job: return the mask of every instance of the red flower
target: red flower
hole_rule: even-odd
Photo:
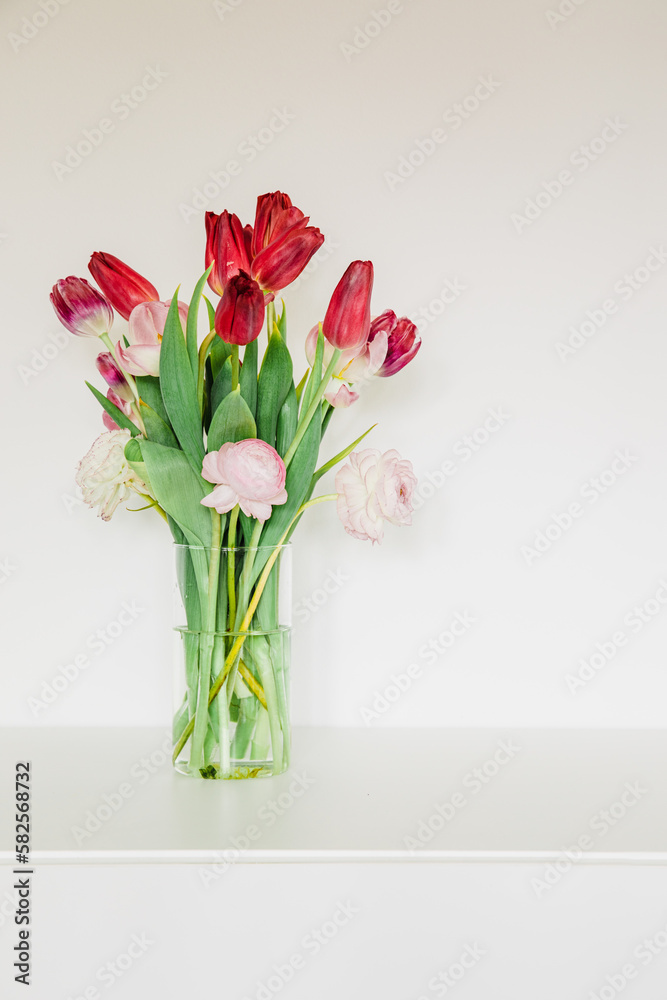
[[[330,301],[323,323],[324,336],[334,348],[349,349],[360,347],[367,342],[370,329],[370,302],[373,283],[373,266],[371,261],[354,261],[349,266],[336,287]]]
[[[264,321],[265,301],[263,292],[257,283],[243,270],[228,281],[224,294],[217,306],[215,317],[215,330],[225,342],[238,345],[245,345],[259,337]]]
[[[89,262],[89,269],[108,300],[120,315],[127,320],[135,306],[146,301],[159,301],[159,293],[150,282],[117,258],[109,254],[94,251]]]
[[[217,295],[222,295],[229,280],[241,270],[248,272],[250,268],[250,259],[247,251],[245,231],[239,218],[225,210],[220,216],[208,211],[205,215],[206,241],[205,263],[207,268],[214,262],[214,266],[208,279],[208,284]]]
[[[264,289],[275,291],[282,289],[295,280],[324,241],[324,236],[317,228],[308,226],[309,218],[291,203],[290,197],[280,191],[259,196],[257,203],[255,225],[252,231],[252,261],[250,273]]]
[[[386,332],[388,339],[388,346],[385,360],[377,372],[379,376],[388,377],[398,372],[413,359],[421,345],[421,339],[414,323],[406,317],[398,319],[392,310],[387,310],[372,321],[369,334],[369,343],[379,332]]]

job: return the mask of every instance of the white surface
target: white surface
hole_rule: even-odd
[[[75,860],[88,863],[206,861],[223,865],[239,861],[443,860],[556,860],[580,864],[613,860],[667,863],[667,782],[664,775],[667,734],[647,731],[614,733],[599,731],[542,732],[534,730],[505,732],[396,730],[373,733],[335,729],[299,729],[295,732],[293,763],[287,775],[253,781],[196,781],[173,773],[161,730],[10,729],[1,739],[5,785],[10,788],[15,760],[31,760],[34,863]],[[5,860],[11,862],[13,817],[7,812],[0,834]]]
[[[5,621],[0,718],[9,725],[167,725],[170,717],[170,546],[164,524],[149,514],[120,514],[107,526],[74,501],[73,468],[102,427],[99,410],[82,381],[95,376],[93,343],[72,340],[25,383],[20,373],[61,331],[47,299],[56,278],[85,271],[91,250],[111,251],[147,275],[167,298],[180,281],[188,295],[204,266],[202,215],[186,223],[179,208],[233,158],[243,169],[206,207],[251,219],[257,193],[283,188],[326,234],[332,251],[286,298],[297,365],[306,331],[323,315],[332,289],[350,260],[372,258],[377,269],[373,311],[431,309],[448,281],[466,289],[423,324],[424,349],[400,375],[370,387],[362,401],[338,417],[324,451],[327,457],[378,420],[368,444],[408,455],[425,483],[450,458],[457,472],[422,505],[412,529],[392,530],[375,550],[344,535],[331,508],[312,510],[296,536],[294,714],[300,724],[363,726],[362,711],[414,662],[423,676],[371,726],[664,726],[667,683],[664,662],[667,603],[635,625],[625,623],[666,579],[664,511],[667,497],[665,363],[666,265],[662,264],[629,296],[626,280],[666,238],[664,106],[667,7],[652,0],[590,0],[554,24],[555,0],[405,0],[388,25],[352,56],[347,49],[378,7],[368,0],[250,0],[216,7],[210,0],[174,3],[145,0],[66,4],[14,52],[11,38],[32,15],[45,19],[36,0],[7,0],[1,5],[3,182],[1,205],[3,468],[2,604]],[[411,177],[391,191],[385,176],[438,126],[448,137]],[[511,218],[566,168],[575,180],[519,235]],[[619,307],[566,363],[554,347],[610,298]],[[106,116],[115,128],[89,156],[59,181],[52,167]],[[520,551],[575,501],[583,513],[530,567]],[[565,679],[619,630],[626,644],[574,695]],[[90,665],[55,701],[33,715],[29,703],[81,652]],[[140,616],[97,655],[86,643],[116,619],[123,601],[137,601]],[[474,626],[429,664],[425,647],[448,628],[457,611],[475,617]],[[274,107],[295,115],[253,159],[238,147],[275,121]],[[603,495],[585,485],[610,467],[619,449],[637,458]],[[481,76],[501,84],[465,121],[447,111],[474,94]],[[136,108],[122,112],[123,95],[141,84],[148,66],[167,74]],[[616,117],[626,126],[595,159],[580,154]],[[478,431],[479,449],[471,456],[464,442],[499,406],[509,417]],[[315,611],[326,581],[335,591]]]

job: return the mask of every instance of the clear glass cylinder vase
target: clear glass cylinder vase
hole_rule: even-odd
[[[177,647],[174,694],[173,740],[175,769],[183,774],[205,779],[237,779],[281,774],[289,765],[291,736],[289,710],[289,683],[292,593],[291,547],[244,547],[212,549],[184,544],[175,546],[176,577],[175,628]]]

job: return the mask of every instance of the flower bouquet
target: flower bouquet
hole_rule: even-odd
[[[102,406],[105,428],[78,466],[77,479],[85,500],[106,520],[134,493],[167,522],[175,543],[180,608],[177,629],[181,650],[176,708],[173,722],[174,762],[180,772],[206,778],[233,778],[282,773],[289,764],[289,540],[304,512],[315,504],[334,500],[345,530],[357,538],[381,542],[384,523],[410,524],[415,479],[411,465],[394,451],[354,450],[373,427],[339,453],[318,465],[320,447],[336,408],[351,406],[365,380],[394,375],[414,357],[421,343],[413,323],[387,310],[371,321],[372,262],[353,261],[335,288],[322,323],[316,324],[305,339],[306,370],[296,383],[287,342],[286,311],[274,298],[299,275],[325,239],[286,195],[277,191],[258,197],[254,226],[244,226],[234,213],[206,214],[206,267],[187,305],[175,296],[164,302],[152,284],[113,255],[94,252],[88,267],[100,290],[79,277],[57,281],[50,297],[59,319],[72,334],[99,338],[106,349],[97,357],[97,370],[108,386],[106,394],[87,383]],[[314,495],[320,477],[348,458],[335,476],[335,493]],[[115,313],[127,321],[115,345],[110,338]],[[267,339],[260,364],[258,338],[266,323]],[[214,306],[203,294],[205,283],[219,299]],[[207,322],[200,338],[200,315]]]

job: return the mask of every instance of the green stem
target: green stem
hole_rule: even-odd
[[[299,509],[276,545],[260,577],[242,622],[239,631],[245,633],[252,619],[275,562],[292,527],[295,522],[307,508],[322,502],[337,499],[336,493],[313,498],[302,505]],[[222,671],[219,673],[209,691],[209,703],[214,699],[222,688],[235,662],[243,647],[246,638],[246,634],[239,634],[227,656]],[[176,761],[180,752],[194,730],[194,719],[191,719],[174,747],[173,760]]]
[[[232,377],[231,388],[233,392],[238,387],[239,381],[239,345],[235,344],[231,344],[231,373]]]
[[[236,548],[236,532],[237,524],[240,508],[238,503],[233,509],[230,515],[227,544],[229,549],[227,582],[228,586],[228,630],[233,632],[236,614],[235,562]]]
[[[284,458],[285,467],[288,467],[295,453],[300,442],[319,407],[321,400],[328,385],[342,353],[341,349],[335,349],[319,386],[304,416],[300,419],[295,436]]]
[[[200,412],[202,411],[203,405],[204,380],[206,360],[211,346],[216,335],[215,329],[212,329],[203,341],[199,349],[198,362],[197,389],[197,396]]]
[[[273,332],[273,328],[275,323],[275,305],[273,301],[268,304],[266,308],[267,320],[267,338],[270,339]]]
[[[190,760],[191,767],[199,768],[203,762],[204,742],[208,726],[208,706],[211,700],[209,696],[211,665],[215,635],[218,582],[220,564],[221,530],[221,517],[215,510],[211,508],[212,526],[212,535],[208,576],[207,601],[205,631],[200,634],[199,669],[197,703],[193,724],[193,736]]]

